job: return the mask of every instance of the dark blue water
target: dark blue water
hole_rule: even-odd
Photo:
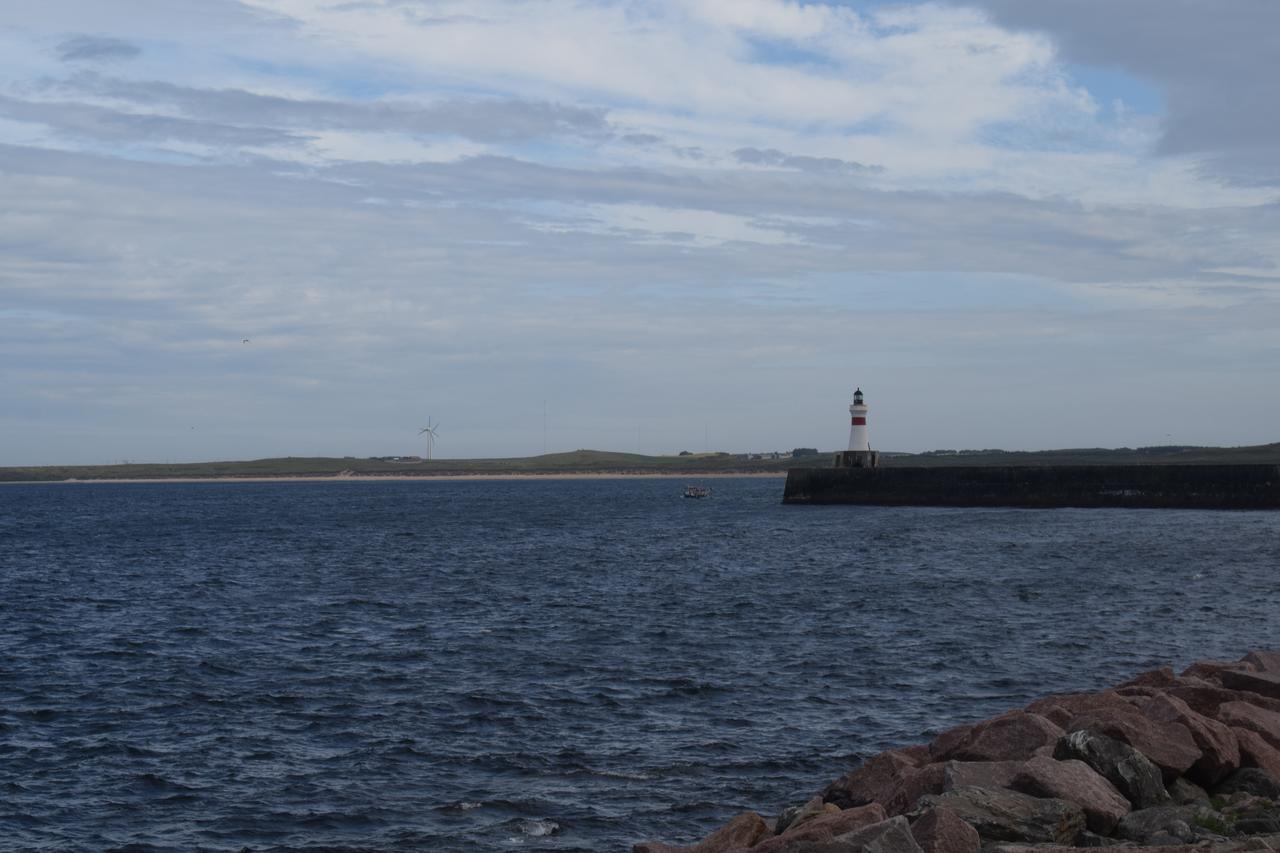
[[[672,480],[282,484],[57,485],[0,487],[0,846],[98,849],[128,845],[174,849],[300,848],[621,850],[642,837],[693,840],[744,807],[771,813],[803,799],[865,755],[1025,703],[1045,692],[1100,688],[1151,666],[1280,646],[1280,513],[1092,510],[969,510],[780,506],[780,479],[719,480],[709,501],[685,501]]]

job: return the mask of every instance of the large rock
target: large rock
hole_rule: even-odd
[[[1130,812],[1120,820],[1115,829],[1116,837],[1138,842],[1145,842],[1162,833],[1185,842],[1195,841],[1197,836],[1192,827],[1198,818],[1213,813],[1202,806],[1193,805],[1181,806],[1169,805]]]
[[[917,766],[922,766],[931,762],[930,752],[928,744],[916,744],[899,748],[895,750],[898,754],[911,761]]]
[[[1254,672],[1243,670],[1225,670],[1220,674],[1222,683],[1226,688],[1252,692],[1273,699],[1280,699],[1280,674],[1265,672]]]
[[[1043,799],[1010,790],[992,790],[969,787],[926,797],[921,800],[921,808],[947,808],[973,827],[984,841],[1020,841],[1032,843],[1049,843],[1070,844],[1079,832],[1085,828],[1085,816],[1079,805],[1056,799]]]
[[[1177,683],[1177,678],[1174,674],[1172,668],[1168,666],[1142,673],[1120,684],[1117,688],[1142,687],[1151,687],[1162,688],[1171,686]]]
[[[981,838],[975,829],[962,819],[953,811],[944,807],[933,807],[924,810],[911,824],[911,834],[924,853],[975,853],[981,847]]]
[[[1025,764],[1020,761],[974,762],[951,761],[946,763],[942,791],[949,791],[960,787],[1007,788]]]
[[[725,853],[743,848],[752,848],[760,839],[770,835],[770,829],[762,817],[754,812],[746,812],[736,816],[725,825],[705,839],[691,846],[681,847],[664,844],[660,842],[645,842],[632,847],[633,853]]]
[[[889,816],[900,815],[913,809],[917,801],[924,795],[941,793],[944,787],[945,771],[945,764],[929,764],[922,767],[904,770],[893,793],[888,802],[883,804]]]
[[[915,769],[916,763],[911,757],[898,750],[890,750],[872,757],[851,772],[829,784],[820,795],[824,801],[834,803],[843,809],[875,802],[884,805],[889,803],[898,787],[901,776],[907,771]]]
[[[1265,853],[1269,850],[1280,849],[1280,838],[1267,839],[1268,844],[1262,844],[1260,838],[1216,840],[1207,845],[1202,842],[1193,844],[1169,843],[1160,847],[1160,853]],[[1002,843],[990,845],[984,848],[984,853],[1079,853],[1079,848],[1058,846],[1013,844]],[[1131,844],[1125,843],[1124,847],[1131,847]]]
[[[863,827],[886,820],[887,816],[879,804],[874,803],[843,810],[837,813],[819,816],[798,827],[792,827],[781,835],[765,839],[750,849],[755,853],[788,853],[801,842],[826,842]]]
[[[1259,671],[1274,674],[1280,674],[1280,651],[1254,650],[1245,655],[1242,661],[1252,665]]]
[[[1148,758],[1130,746],[1107,736],[1085,731],[1078,731],[1061,738],[1055,746],[1054,757],[1059,760],[1077,759],[1084,762],[1106,779],[1138,810],[1168,803],[1169,797],[1163,783],[1161,771]]]
[[[1051,704],[1049,705],[1043,705],[1035,712],[1061,728],[1065,728],[1076,715],[1076,714],[1060,706]]]
[[[1280,833],[1280,815],[1271,814],[1242,815],[1232,826],[1232,833],[1242,835],[1271,834]]]
[[[952,727],[938,734],[928,745],[930,762],[941,762],[950,759],[953,752],[967,742],[972,737],[976,726],[966,724]]]
[[[1228,670],[1251,669],[1253,665],[1242,661],[1200,661],[1189,666],[1180,674],[1185,678],[1198,678],[1221,684],[1221,672]]]
[[[1081,694],[1064,694],[1052,695],[1033,702],[1025,710],[1045,717],[1061,727],[1065,727],[1074,717],[1087,712],[1104,708],[1119,707],[1129,707],[1131,702],[1113,691],[1104,691],[1099,693]]]
[[[1280,751],[1274,747],[1258,734],[1250,729],[1233,729],[1240,746],[1242,764],[1246,767],[1256,768],[1260,769],[1274,777],[1280,779]]]
[[[847,845],[850,853],[924,853],[911,833],[907,819],[901,816],[897,816],[836,837],[835,841]]]
[[[1088,712],[1075,718],[1068,728],[1072,731],[1084,730],[1114,738],[1135,748],[1159,767],[1166,782],[1182,775],[1203,756],[1189,731],[1179,723],[1153,721],[1134,708],[1109,708]]]
[[[1088,827],[1091,831],[1104,835],[1110,834],[1118,821],[1130,811],[1130,803],[1110,782],[1083,761],[1072,759],[1061,761],[1044,757],[1037,757],[1028,761],[1012,781],[1012,789],[1038,797],[1055,798],[1075,803],[1083,809]]]
[[[1242,793],[1275,801],[1280,801],[1280,780],[1259,768],[1243,768],[1221,782],[1214,790],[1214,796],[1229,796],[1233,794]]]
[[[963,761],[1000,761],[1029,759],[1041,748],[1055,743],[1064,733],[1063,729],[1038,714],[1021,711],[1012,711],[976,727],[968,740],[952,752],[951,758]]]
[[[816,796],[801,806],[790,808],[782,812],[775,823],[774,834],[782,834],[791,828],[800,826],[815,818],[826,814],[839,812],[841,808],[833,803],[825,803],[820,796]]]
[[[1166,689],[1166,695],[1178,698],[1186,703],[1195,712],[1215,719],[1219,708],[1225,702],[1241,700],[1242,696],[1239,692],[1228,690],[1218,685],[1182,685]]]
[[[1184,777],[1176,780],[1169,785],[1167,789],[1173,804],[1182,805],[1208,805],[1210,801],[1207,791]]]
[[[1235,729],[1246,729],[1254,731],[1274,747],[1280,748],[1280,713],[1266,710],[1245,702],[1227,702],[1220,706],[1217,719]]]
[[[1229,727],[1218,721],[1195,712],[1182,699],[1165,694],[1159,694],[1146,701],[1139,709],[1148,718],[1161,723],[1178,723],[1187,729],[1202,754],[1200,759],[1188,769],[1187,776],[1193,781],[1203,785],[1212,785],[1240,767],[1240,757],[1237,739]]]
[[[1217,718],[1218,710],[1223,703],[1236,701],[1243,702],[1272,711],[1280,712],[1280,700],[1268,698],[1253,692],[1234,690],[1214,685],[1181,685],[1169,689],[1165,692],[1184,701],[1196,712],[1212,718]]]

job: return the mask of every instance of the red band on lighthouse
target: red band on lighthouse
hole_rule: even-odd
[[[866,417],[853,417],[851,421],[852,425],[866,425]]]

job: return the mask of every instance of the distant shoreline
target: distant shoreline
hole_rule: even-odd
[[[832,455],[798,447],[803,453],[737,454],[719,453],[661,456],[589,450],[521,457],[427,460],[416,457],[294,457],[169,463],[140,462],[97,465],[0,466],[0,482],[248,482],[437,480],[550,478],[649,477],[705,478],[718,477],[783,477],[790,468],[831,468]],[[883,467],[974,467],[1116,465],[1280,465],[1280,443],[1259,446],[1227,448],[1180,446],[1131,449],[1087,449],[1039,451],[936,451],[920,454],[881,454]]]
[[[650,472],[584,472],[516,473],[428,474],[408,475],[404,474],[316,475],[235,476],[140,478],[71,478],[56,480],[33,480],[0,482],[0,485],[25,485],[72,484],[76,485],[146,483],[247,483],[366,482],[453,481],[488,480],[503,481],[524,480],[633,479],[665,479],[786,478],[786,471],[768,472],[690,472],[672,473]]]

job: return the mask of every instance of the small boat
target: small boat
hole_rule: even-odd
[[[687,485],[684,490],[683,496],[686,498],[708,498],[711,494],[711,488],[701,486]]]

